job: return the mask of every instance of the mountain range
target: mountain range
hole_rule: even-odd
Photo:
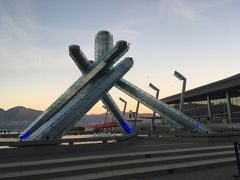
[[[17,106],[7,110],[6,111],[0,108],[0,130],[22,130],[24,129],[38,117],[43,111],[36,110],[29,108],[28,108],[21,106]],[[101,123],[103,123],[105,119],[105,113],[101,114],[94,114],[86,115],[82,118],[80,122],[77,123],[77,126],[88,126],[92,124]],[[107,122],[112,121],[112,116],[110,113],[107,118]],[[139,116],[151,116],[151,114],[147,113],[143,113],[145,114],[139,114]],[[129,117],[127,112],[125,117]]]
[[[9,109],[6,111],[2,109],[0,109],[0,129],[20,130],[24,129],[25,128],[38,116],[42,113],[42,111],[34,110],[35,109],[26,108],[22,106],[19,106]]]

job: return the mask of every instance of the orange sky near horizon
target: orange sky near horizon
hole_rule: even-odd
[[[16,96],[14,95],[10,97],[12,98],[5,99],[6,101],[0,108],[7,110],[17,106],[24,106],[24,107],[43,111],[47,109],[60,95],[60,94],[57,95],[49,93],[38,93],[40,94],[34,93],[32,94],[32,98],[29,94],[22,93],[21,96],[17,95]],[[121,92],[120,91],[115,89],[116,92],[115,93],[119,95],[124,99],[128,102],[126,110],[126,112],[129,112],[129,110],[135,111],[136,107],[137,101]],[[103,104],[101,101],[98,101],[88,112],[87,114],[101,114],[106,112],[106,111],[103,107],[102,108]],[[115,101],[118,105],[120,111],[123,110],[123,103],[118,99],[120,96],[116,97],[116,95],[112,93]],[[152,111],[143,105],[141,103],[139,110],[139,112],[144,113],[152,112]],[[37,96],[33,96],[33,95],[35,95]]]

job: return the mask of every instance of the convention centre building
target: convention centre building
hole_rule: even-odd
[[[182,112],[199,121],[200,122],[208,124],[209,123],[236,123],[240,122],[240,73],[235,75],[215,82],[196,88],[189,90],[184,93],[184,103],[182,107]],[[161,99],[166,103],[178,109],[179,108],[181,93]]]

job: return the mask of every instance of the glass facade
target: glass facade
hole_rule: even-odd
[[[229,104],[230,110],[230,118],[229,116],[227,100],[227,98],[220,98],[214,97],[209,96],[210,100],[210,107],[208,107],[207,95],[205,98],[207,100],[203,100],[202,96],[200,101],[196,100],[197,99],[196,97],[194,101],[191,101],[188,100],[184,103],[183,108],[183,112],[187,115],[200,122],[205,123],[223,123],[234,122],[232,123],[239,122],[240,124],[240,93],[231,93],[230,91],[229,95],[230,105]],[[171,104],[174,108],[179,109],[179,103],[177,104]]]
[[[231,104],[231,105],[232,121],[235,122],[240,122],[240,96],[236,97],[232,97],[230,98]]]

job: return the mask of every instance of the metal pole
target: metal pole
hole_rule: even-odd
[[[209,121],[212,117],[211,106],[211,101],[209,95],[207,95],[207,99],[208,109],[208,113]],[[208,123],[208,122],[207,121],[207,123]]]
[[[107,117],[109,112],[109,111],[104,105],[103,108],[105,108],[107,110],[105,116],[104,125],[106,126]]]
[[[123,116],[124,118],[125,114],[127,103],[128,102],[121,98],[118,99],[124,103]]]
[[[134,128],[136,126],[136,122],[137,120],[138,114],[140,103],[140,101],[137,102],[137,103],[135,115],[134,124]]]
[[[156,99],[158,99],[159,95],[159,89],[151,83],[149,83],[149,87],[150,87],[154,90],[156,91]],[[156,112],[154,111],[153,110],[153,115],[151,127],[151,130],[154,130],[154,125],[156,116]]]
[[[176,71],[174,72],[174,76],[178,78],[178,79],[183,81],[182,88],[182,90],[180,102],[179,111],[182,111],[184,101],[184,97],[186,86],[186,81],[187,81],[186,77],[185,77],[180,73]]]
[[[114,118],[114,114],[112,114],[112,122],[111,120],[112,124],[113,125]],[[113,127],[111,127],[111,135],[113,132]]]
[[[106,122],[108,114],[109,111],[107,110],[106,112],[104,124],[106,125]]]
[[[182,111],[184,101],[184,97],[186,85],[186,80],[187,79],[183,80],[182,90],[180,104],[179,111]]]
[[[125,115],[127,103],[125,103],[123,111],[123,118]]]

